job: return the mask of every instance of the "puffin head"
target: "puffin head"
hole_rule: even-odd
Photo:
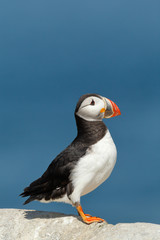
[[[109,118],[120,115],[121,113],[117,105],[112,101],[108,99],[97,94],[86,94],[81,96],[77,104],[75,111],[75,115],[79,117],[88,121],[102,121],[103,118]]]

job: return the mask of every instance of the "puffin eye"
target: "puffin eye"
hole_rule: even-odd
[[[95,105],[95,100],[94,102],[93,98],[90,104],[91,105]]]

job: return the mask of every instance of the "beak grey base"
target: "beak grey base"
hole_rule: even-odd
[[[113,114],[113,109],[110,101],[108,100],[110,99],[108,99],[104,97],[103,96],[104,105],[106,110],[105,110],[104,114],[104,118],[110,118]]]

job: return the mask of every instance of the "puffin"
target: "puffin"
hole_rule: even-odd
[[[48,167],[41,177],[34,181],[27,187],[23,191],[20,196],[29,198],[24,203],[24,205],[29,203],[34,200],[46,203],[53,202],[62,202],[70,204],[76,208],[84,223],[89,224],[96,222],[102,222],[106,220],[97,217],[94,217],[89,214],[85,214],[82,208],[80,201],[81,196],[88,194],[104,182],[110,175],[115,165],[117,157],[117,150],[110,133],[103,121],[104,118],[109,118],[117,116],[121,114],[120,110],[115,103],[107,98],[97,94],[86,94],[81,96],[77,104],[74,112],[77,128],[77,135],[70,145],[58,155],[55,158]]]

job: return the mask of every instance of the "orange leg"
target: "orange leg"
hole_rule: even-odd
[[[78,205],[76,208],[79,214],[82,218],[83,222],[88,223],[86,224],[90,224],[94,222],[102,222],[106,220],[96,217],[92,217],[92,216],[88,214],[84,214],[83,210],[82,209],[81,205]]]

